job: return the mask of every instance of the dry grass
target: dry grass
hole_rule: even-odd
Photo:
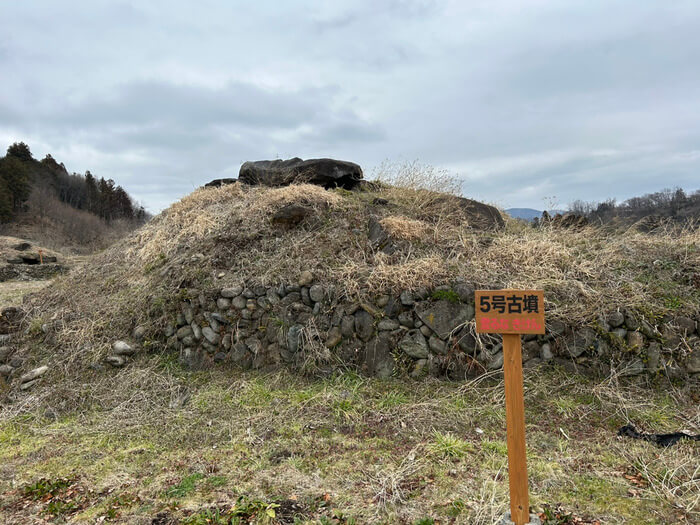
[[[389,216],[382,219],[380,223],[384,228],[393,238],[409,241],[417,241],[425,239],[428,232],[428,226],[422,221],[399,216]]]

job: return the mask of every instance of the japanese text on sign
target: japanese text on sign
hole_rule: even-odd
[[[520,290],[483,290],[475,292],[476,306],[476,328],[478,333],[485,333],[540,334],[544,333],[544,296],[542,291]]]

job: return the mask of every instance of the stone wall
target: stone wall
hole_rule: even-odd
[[[340,366],[356,367],[366,374],[384,377],[403,372],[415,378],[429,375],[461,379],[501,368],[503,355],[499,336],[477,336],[474,332],[474,289],[468,282],[455,282],[432,290],[404,291],[397,295],[380,295],[370,302],[348,302],[331,286],[316,282],[310,272],[304,272],[296,283],[284,283],[271,287],[242,284],[211,292],[184,290],[176,313],[162,333],[169,349],[177,352],[181,364],[194,369],[229,363],[245,369],[282,365],[297,367],[309,366],[328,371]],[[552,361],[569,368],[606,374],[613,367],[624,376],[663,373],[671,379],[700,378],[700,340],[697,320],[689,316],[674,316],[654,325],[630,312],[615,310],[583,327],[569,326],[555,319],[548,319],[546,335],[523,337],[523,361],[526,368]],[[146,331],[138,326],[134,334],[137,339]]]

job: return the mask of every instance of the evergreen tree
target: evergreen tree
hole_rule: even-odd
[[[23,142],[17,142],[9,146],[7,150],[7,157],[14,157],[21,161],[30,161],[34,160],[31,153],[29,146]]]

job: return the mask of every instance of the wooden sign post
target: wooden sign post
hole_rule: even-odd
[[[524,525],[530,522],[526,454],[523,386],[521,334],[545,334],[544,311],[544,291],[520,290],[476,290],[475,294],[476,326],[477,333],[503,333],[503,348],[508,458],[511,507],[511,520],[517,525]]]

